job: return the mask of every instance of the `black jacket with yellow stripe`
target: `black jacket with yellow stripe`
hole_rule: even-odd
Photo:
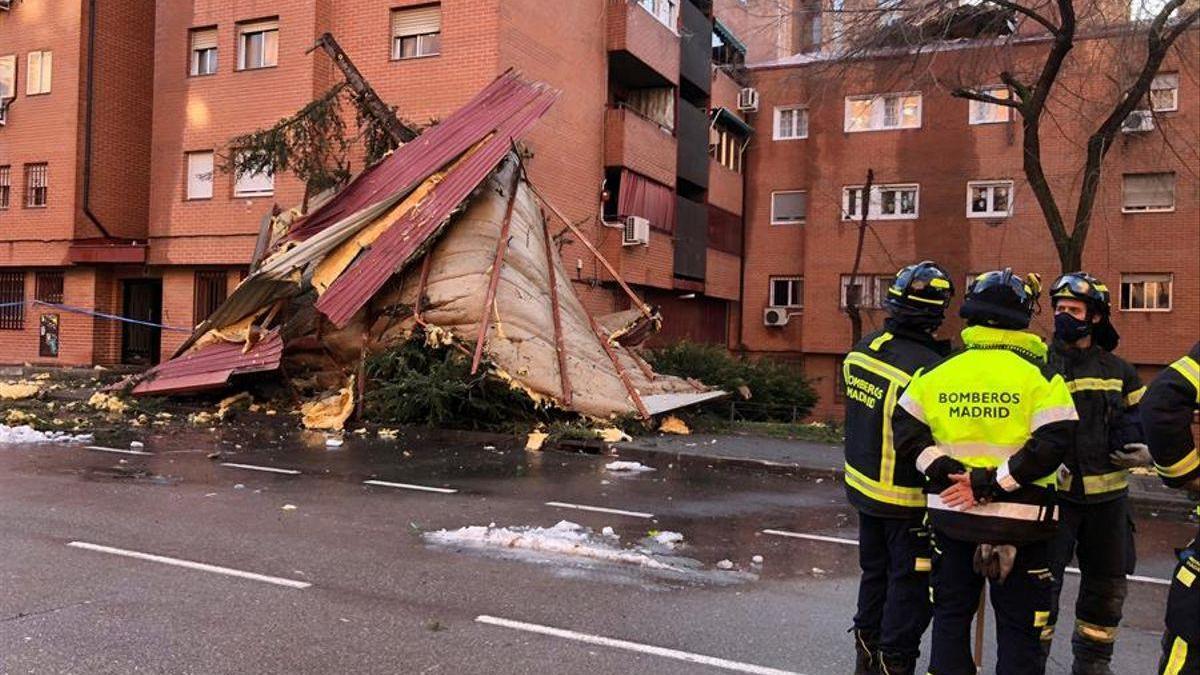
[[[1133,365],[1097,346],[1079,350],[1056,340],[1051,347],[1047,360],[1055,372],[1061,374],[1072,396],[1079,418],[1074,444],[1063,459],[1066,472],[1060,473],[1058,487],[1060,499],[1080,503],[1092,503],[1108,501],[1126,495],[1128,488],[1128,471],[1111,464],[1110,453],[1115,450],[1121,450],[1125,444],[1144,442],[1137,407],[1145,391]]]
[[[845,359],[842,372],[845,398],[845,480],[848,499],[859,511],[880,517],[908,518],[920,515],[924,510],[926,501],[922,491],[925,481],[912,462],[896,462],[891,424],[895,406],[914,372],[943,358],[949,351],[949,343],[936,340],[927,333],[906,329],[890,319],[883,330],[869,334],[853,347]]]
[[[1200,451],[1197,447],[1192,430],[1194,411],[1200,408],[1200,342],[1197,342],[1187,355],[1170,365],[1151,384],[1141,402],[1141,416],[1148,444],[1158,472],[1164,483],[1171,487],[1182,488],[1200,476]]]

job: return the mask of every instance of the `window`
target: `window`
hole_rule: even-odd
[[[11,167],[7,165],[0,167],[0,209],[8,209],[10,204],[11,194]]]
[[[191,76],[203,76],[215,74],[218,68],[218,32],[216,28],[203,28],[190,31],[190,68],[189,72]]]
[[[637,0],[637,2],[661,23],[674,31],[677,23],[679,4],[679,0]]]
[[[405,59],[436,55],[440,53],[441,35],[441,6],[432,5],[392,10],[392,60]]]
[[[238,53],[237,70],[247,70],[274,67],[278,62],[278,23],[275,19],[238,25]]]
[[[25,206],[31,208],[39,208],[46,207],[48,202],[48,165],[45,163],[25,164],[25,179],[26,193]]]
[[[62,270],[37,272],[35,276],[35,299],[41,302],[59,304],[63,303],[64,287],[64,274]]]
[[[840,307],[845,309],[853,299],[858,308],[869,309],[877,309],[882,308],[889,289],[894,280],[894,276],[874,275],[867,275],[861,274],[856,277],[847,274],[841,276],[841,284]]]
[[[235,197],[271,196],[274,192],[274,179],[273,172],[269,169],[255,173],[238,173],[235,178],[234,193]]]
[[[1172,280],[1172,274],[1123,274],[1121,278],[1121,290],[1120,309],[1126,311],[1167,311],[1171,310]]]
[[[973,218],[1001,218],[1010,216],[1012,212],[1012,197],[1013,181],[995,181],[993,182],[968,182],[967,187],[967,216]]]
[[[845,97],[845,132],[873,131],[921,127],[922,113],[922,98],[920,93],[895,93],[891,94]]]
[[[1123,198],[1122,211],[1126,213],[1139,212],[1156,212],[1173,211],[1175,206],[1175,172],[1162,172],[1164,173],[1123,174]]]
[[[1156,112],[1170,112],[1178,110],[1178,94],[1179,78],[1178,73],[1163,73],[1154,77],[1152,81],[1149,94],[1151,109]]]
[[[0,56],[0,104],[9,99],[15,98],[16,94],[16,78],[17,68],[16,55],[7,55],[5,56]]]
[[[900,10],[901,0],[877,0],[877,7],[880,12],[879,17],[879,22],[882,27],[888,27],[898,23],[902,17]]]
[[[804,223],[807,215],[807,191],[783,191],[771,193],[771,224],[783,224]]]
[[[198,325],[208,318],[225,300],[227,296],[227,275],[225,270],[206,270],[195,272],[194,287],[194,307],[193,325]]]
[[[803,277],[771,277],[769,291],[769,307],[803,308]]]
[[[793,106],[789,107],[775,107],[774,135],[773,140],[781,140],[804,139],[808,137],[808,108],[800,106]]]
[[[919,185],[878,185],[872,187],[869,203],[868,217],[873,220],[891,220],[914,219],[918,216],[919,204]],[[861,219],[864,199],[862,186],[851,186],[843,188],[843,220]]]
[[[710,154],[721,165],[740,174],[742,170],[742,159],[745,140],[740,134],[720,124],[713,127],[710,149]]]
[[[982,102],[969,99],[969,124],[974,125],[1010,122],[1012,109],[1006,106]],[[998,99],[1008,100],[1012,97],[1010,91],[1005,85],[981,88],[978,92]]]
[[[26,95],[50,94],[52,81],[52,51],[34,51],[27,54]]]
[[[186,187],[186,199],[191,200],[211,199],[213,195],[214,155],[213,151],[198,151],[186,153],[187,182]]]
[[[24,272],[18,271],[0,271],[0,330],[22,330],[24,326],[25,303]]]
[[[1151,22],[1165,7],[1167,0],[1131,0],[1130,7],[1130,12],[1131,20],[1138,22]],[[1172,12],[1171,18],[1178,17],[1178,8]]]

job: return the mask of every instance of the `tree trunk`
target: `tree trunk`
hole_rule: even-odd
[[[316,45],[324,50],[337,67],[341,70],[347,82],[356,95],[360,97],[367,109],[399,145],[417,138],[417,132],[399,120],[392,109],[383,102],[330,33],[326,32],[321,35]]]
[[[851,347],[856,344],[862,339],[862,319],[860,311],[860,298],[853,295],[850,291],[858,281],[858,274],[863,251],[868,220],[871,192],[873,185],[873,171],[869,167],[862,195],[862,210],[858,230],[858,234],[855,257],[846,294],[846,312],[850,320],[852,333]],[[864,285],[860,290],[859,296],[866,292]]]

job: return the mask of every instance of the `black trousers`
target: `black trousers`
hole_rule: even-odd
[[[859,550],[862,575],[859,588],[857,612],[854,618],[854,627],[871,635],[879,635],[879,650],[890,657],[914,661],[919,655],[921,638],[930,621],[929,585],[930,553],[929,530],[924,524],[924,517],[908,519],[882,518],[859,512]]]
[[[1163,654],[1159,669],[1160,675],[1200,675],[1200,540],[1192,542],[1192,548],[1181,555],[1181,562],[1175,569],[1169,593],[1163,641]]]
[[[1126,574],[1133,573],[1136,563],[1133,526],[1126,496],[1104,502],[1084,504],[1059,499],[1059,527],[1053,543],[1053,556],[1051,568],[1054,578],[1053,599],[1049,624],[1042,637],[1048,641],[1052,637],[1058,616],[1064,571],[1073,558],[1077,556],[1081,575],[1079,592],[1075,606],[1076,623],[1072,641],[1076,660],[1105,663],[1110,661],[1127,591]]]
[[[1040,642],[1041,629],[1048,621],[1051,601],[1050,542],[1037,542],[1019,546],[1013,569],[1003,584],[991,584],[990,596],[996,623],[998,664],[995,672],[999,675],[1044,674]],[[973,661],[971,626],[986,580],[973,570],[973,558],[977,543],[953,539],[935,530],[935,553],[932,576],[933,604],[932,651],[929,675],[975,675],[976,669]]]

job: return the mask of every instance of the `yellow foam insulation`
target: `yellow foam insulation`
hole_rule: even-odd
[[[270,309],[270,304],[238,321],[229,325],[211,329],[198,339],[189,351],[194,352],[208,345],[221,342],[236,343],[246,343],[249,339],[251,327],[255,321]]]
[[[14,426],[23,424],[27,424],[31,422],[37,421],[37,417],[31,414],[20,410],[12,409],[7,411],[5,418],[5,423],[10,426]]]
[[[594,430],[600,435],[601,440],[607,443],[615,443],[632,440],[630,436],[617,427],[609,427],[605,428],[598,428]]]
[[[23,383],[10,383],[0,384],[0,399],[7,400],[17,400],[30,398],[35,396],[40,392],[40,387],[36,384],[21,382]]]
[[[229,415],[231,411],[238,407],[244,407],[248,408],[253,402],[253,397],[247,392],[243,391],[235,395],[230,396],[223,399],[219,402],[216,415],[218,419],[225,420]]]
[[[319,400],[306,403],[301,406],[302,423],[306,429],[337,430],[343,429],[345,423],[354,411],[354,376],[351,376],[346,386],[335,393]]]
[[[677,417],[672,415],[665,418],[661,423],[659,427],[660,432],[679,435],[690,435],[690,428],[682,420]]]
[[[128,404],[117,397],[103,392],[96,392],[88,399],[88,405],[94,409],[98,410],[105,411],[111,414],[121,414],[127,411]]]
[[[538,430],[528,433],[525,449],[529,451],[540,451],[548,437],[548,433]]]

